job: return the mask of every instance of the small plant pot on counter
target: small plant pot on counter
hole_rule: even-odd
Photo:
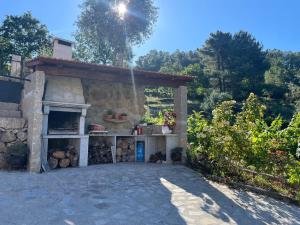
[[[119,116],[119,119],[122,120],[128,120],[128,116]]]
[[[88,125],[88,128],[89,132],[94,132],[105,131],[105,127],[99,124],[92,124]]]
[[[115,114],[112,110],[107,110],[106,114],[104,114],[103,119],[113,119],[113,118]]]
[[[162,134],[171,134],[172,132],[172,130],[168,127],[170,126],[165,125],[163,126],[162,127]]]
[[[113,119],[113,115],[104,115],[103,118],[105,120],[109,119]]]
[[[123,113],[119,115],[118,118],[120,120],[128,120],[128,115],[125,113]]]

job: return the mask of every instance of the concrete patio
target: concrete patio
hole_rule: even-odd
[[[119,224],[128,225],[141,225],[168,224],[172,225],[197,224],[300,224],[300,211],[298,207],[290,205],[265,197],[242,191],[231,190],[225,186],[206,181],[193,171],[183,166],[173,166],[153,164],[136,164],[99,165],[82,168],[75,168],[55,170],[46,174],[32,174],[20,172],[0,172],[0,224],[6,225],[15,224],[33,225],[38,224],[52,224],[87,225],[91,224],[100,225],[115,225]]]

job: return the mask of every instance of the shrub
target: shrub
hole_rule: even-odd
[[[215,108],[212,113],[213,117],[211,120],[206,120],[199,112],[195,112],[189,117],[188,121],[189,159],[192,164],[196,164],[207,167],[212,172],[221,176],[230,176],[239,177],[242,179],[248,179],[242,172],[244,168],[249,168],[259,173],[266,173],[286,181],[297,189],[300,185],[300,163],[296,157],[300,134],[300,113],[295,114],[287,127],[283,129],[283,119],[279,116],[269,123],[266,122],[265,115],[266,108],[254,94],[250,94],[243,106],[241,112],[235,114],[236,101],[225,101]]]

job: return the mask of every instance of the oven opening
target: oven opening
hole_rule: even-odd
[[[74,112],[66,112],[54,111],[50,111],[48,119],[48,134],[51,135],[58,135],[63,134],[74,135],[79,134],[79,129],[80,113]]]

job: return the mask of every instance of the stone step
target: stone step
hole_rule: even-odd
[[[19,104],[13,103],[0,102],[0,110],[17,110],[15,111],[19,110]]]
[[[21,118],[21,111],[11,110],[0,110],[0,117],[16,118]]]
[[[21,118],[12,118],[4,117],[0,117],[0,128],[11,129],[20,129],[24,128],[26,123],[25,119]]]

